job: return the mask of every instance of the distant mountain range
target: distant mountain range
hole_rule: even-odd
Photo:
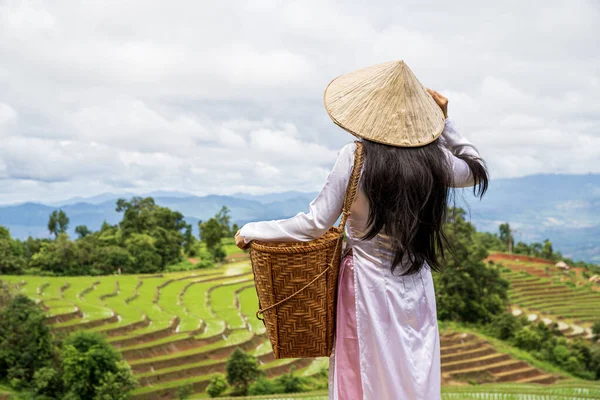
[[[526,242],[541,241],[547,238],[553,242],[555,249],[572,258],[600,263],[600,174],[570,175],[535,175],[518,178],[493,180],[487,194],[482,201],[475,200],[467,189],[457,191],[456,204],[468,210],[471,220],[479,230],[496,231],[500,223],[508,222],[516,229],[515,238]],[[230,208],[233,221],[240,225],[252,221],[285,218],[307,210],[309,203],[317,193],[291,192],[260,195],[237,194],[226,196],[211,195],[201,197],[179,192],[151,192],[143,195],[153,197],[158,204],[181,212],[195,228],[198,221],[210,218],[224,205]],[[130,193],[115,194],[106,193],[87,198],[74,198],[48,205],[31,202],[15,205],[0,206],[0,225],[8,227],[14,237],[24,238],[28,236],[47,237],[48,232],[46,227],[48,216],[53,210],[59,207],[66,212],[70,219],[71,235],[76,225],[85,225],[94,230],[99,229],[104,220],[115,225],[122,217],[115,210],[115,203],[118,198],[130,198],[136,194]]]

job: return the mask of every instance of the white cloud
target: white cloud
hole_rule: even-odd
[[[265,192],[294,189],[317,190],[325,178],[339,148],[354,138],[331,123],[322,106],[322,90],[333,77],[353,69],[393,59],[405,59],[423,83],[450,97],[450,114],[487,159],[495,178],[543,172],[600,172],[600,99],[597,94],[600,83],[600,65],[596,41],[600,33],[600,6],[595,0],[547,1],[542,4],[514,0],[497,3],[473,1],[462,2],[459,13],[454,3],[378,1],[374,3],[315,0],[284,2],[272,0],[210,2],[141,0],[124,2],[7,0],[0,2],[0,185],[0,202],[52,199],[122,190],[180,190],[197,193]]]

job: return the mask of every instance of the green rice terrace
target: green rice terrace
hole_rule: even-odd
[[[499,253],[493,253],[487,260],[503,265],[502,277],[510,282],[509,297],[513,315],[518,316],[525,314],[530,321],[542,321],[547,324],[558,323],[558,328],[565,336],[570,338],[583,337],[588,339],[592,337],[592,324],[600,319],[600,292],[597,285],[592,284],[580,275],[580,271],[575,268],[569,271],[556,267],[554,262],[516,255],[509,256]]]
[[[197,396],[202,396],[210,378],[216,373],[224,372],[228,356],[238,347],[256,356],[268,378],[286,373],[293,367],[298,375],[308,376],[322,372],[328,363],[328,359],[299,359],[275,360],[262,322],[254,317],[258,304],[249,260],[239,253],[234,261],[215,268],[160,274],[82,277],[4,276],[0,278],[20,292],[39,302],[47,313],[47,323],[58,333],[86,330],[102,333],[130,365],[141,386],[133,393],[133,399],[159,399],[176,398],[177,387],[191,385]],[[600,387],[596,384],[572,379],[557,370],[547,371],[481,334],[465,330],[445,328],[441,336],[442,367],[445,399],[499,399],[600,398]],[[537,312],[540,318],[550,317],[587,327],[600,303],[600,293],[559,283],[533,273],[539,269],[536,264],[520,266],[504,273],[514,287],[510,291],[512,304],[527,313]],[[583,334],[569,326],[566,332],[573,336]],[[323,393],[298,398],[325,398]],[[469,382],[486,383],[470,387]],[[518,397],[525,394],[531,397]]]

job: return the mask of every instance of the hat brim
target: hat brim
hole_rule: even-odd
[[[339,76],[328,84],[323,95],[325,109],[334,123],[354,136],[375,142],[398,147],[420,147],[433,142],[442,134],[445,124],[445,119],[441,110],[433,98],[416,78],[403,61],[376,65]],[[343,86],[343,88],[337,88],[336,107],[331,107],[331,101],[328,97],[332,87]],[[348,118],[347,108],[352,108],[352,118]],[[357,107],[354,97],[360,97],[358,102],[361,107]],[[394,104],[400,108],[400,112],[393,109]],[[369,104],[380,102],[382,97],[385,101],[378,104]],[[358,74],[362,80],[355,81]],[[398,97],[400,91],[405,99]],[[346,96],[352,100],[346,102]],[[340,80],[347,80],[340,85]],[[380,117],[374,119],[373,115]]]

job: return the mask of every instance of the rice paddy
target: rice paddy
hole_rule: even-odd
[[[509,299],[515,315],[526,314],[531,321],[543,321],[547,323],[555,322],[559,324],[559,329],[569,338],[579,337],[592,338],[591,327],[594,322],[600,321],[600,293],[584,280],[578,280],[554,266],[553,262],[541,262],[541,260],[532,260],[527,257],[515,255],[510,259],[503,255],[501,260],[494,261],[503,267],[502,276],[510,282]],[[495,258],[493,253],[490,259]]]
[[[47,322],[59,334],[85,329],[102,333],[131,366],[141,385],[133,394],[134,399],[162,399],[175,398],[178,387],[190,385],[198,398],[202,397],[210,378],[216,373],[223,373],[228,356],[238,347],[256,356],[267,376],[272,377],[288,372],[293,366],[297,374],[308,375],[317,374],[328,365],[328,359],[303,359],[275,360],[263,323],[255,317],[258,303],[248,259],[211,269],[150,275],[122,275],[90,277],[1,276],[2,281],[12,284],[15,289],[39,302],[47,313]],[[544,371],[498,350],[491,344],[475,335],[458,331],[447,331],[441,335],[442,370],[444,383],[477,382],[478,386],[445,386],[443,399],[515,399],[579,398],[598,398],[598,386],[569,386],[563,376]],[[522,307],[578,321],[592,321],[595,304],[600,305],[600,294],[547,281],[540,277],[513,271],[504,273],[513,283],[510,300]],[[300,398],[307,399],[326,399],[326,392],[293,397],[289,395],[260,397],[266,399]],[[588,307],[573,307],[582,299],[591,302]]]

